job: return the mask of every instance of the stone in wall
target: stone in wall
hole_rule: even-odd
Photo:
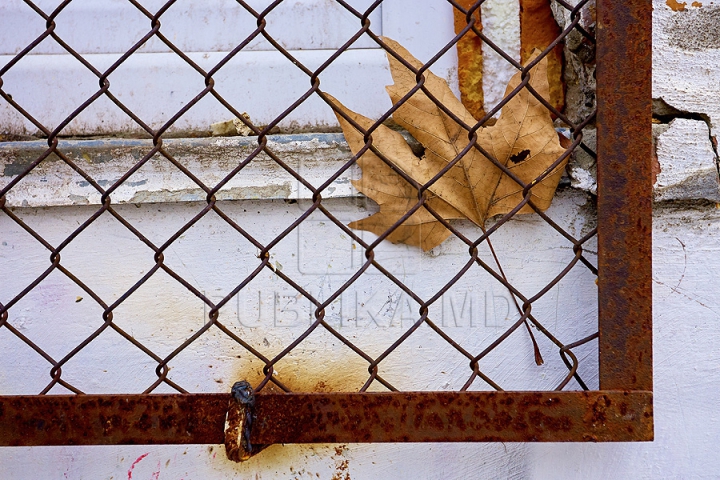
[[[687,200],[706,200],[720,202],[720,181],[718,177],[717,160],[710,140],[708,126],[704,121],[679,118],[674,120],[668,125],[654,125],[654,131],[656,135],[657,173],[654,184],[654,197],[656,201]]]
[[[702,1],[680,2],[672,0],[653,0],[653,98],[662,100],[667,104],[683,112],[700,114],[708,117],[711,129],[717,129],[720,121],[720,76],[717,71],[720,60],[720,6],[715,2]]]
[[[696,201],[700,200],[720,202],[720,178],[718,174],[717,155],[712,143],[707,123],[701,120],[681,118],[675,118],[668,124],[653,124],[653,136],[655,148],[654,176],[653,181],[655,202],[676,201]],[[597,195],[597,185],[596,162],[594,158],[579,148],[573,154],[572,161],[568,166],[568,174],[572,187]],[[595,130],[585,129],[583,141],[594,150],[596,142]]]
[[[586,191],[597,196],[597,179],[596,158],[581,148],[576,148],[572,154],[571,161],[568,165],[567,169],[572,187],[578,189]],[[595,129],[585,128],[583,131],[583,143],[591,150],[596,152],[597,138]]]
[[[573,29],[565,39],[565,55],[566,65],[564,71],[564,80],[566,84],[566,108],[565,113],[574,123],[580,123],[595,112],[596,104],[595,92],[596,88],[595,75],[595,45],[581,34],[579,30]],[[581,8],[579,26],[592,35],[595,35],[595,2],[591,1]],[[569,10],[554,0],[552,0],[552,7],[555,18],[561,28],[565,29],[572,21]],[[567,3],[574,6],[578,4],[579,0],[573,0]]]

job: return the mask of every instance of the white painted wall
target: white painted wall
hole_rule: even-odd
[[[210,213],[168,248],[166,264],[217,303],[258,266],[257,249],[214,213]],[[312,193],[264,155],[218,192],[221,210],[266,245],[312,205]],[[317,298],[327,298],[364,264],[363,250],[320,212],[315,212],[273,250],[271,263]],[[163,158],[155,157],[112,195],[119,213],[158,246],[203,208],[206,194]],[[327,309],[327,321],[369,354],[376,357],[417,320],[419,305],[373,267]],[[308,327],[313,310],[308,302],[268,269],[255,279],[220,311],[221,321],[268,357],[274,356]],[[106,214],[62,251],[62,263],[86,281],[109,306],[154,265],[153,253],[111,216]],[[58,360],[83,338],[98,328],[98,305],[79,288],[61,274],[53,273],[12,308],[11,323]],[[58,159],[49,159],[15,187],[6,199],[22,219],[55,246],[97,209],[101,198],[82,177],[60,174],[66,170]],[[203,302],[161,271],[114,312],[114,322],[163,358],[208,320]],[[507,290],[476,266],[430,308],[430,316],[469,351],[480,352],[518,318]],[[573,259],[572,245],[537,216],[524,216],[492,236],[510,281],[531,298]],[[108,330],[62,370],[82,392],[141,392],[154,382],[156,362]],[[469,375],[468,362],[428,328],[422,328],[383,364],[382,375],[402,389],[453,390],[461,387]],[[278,378],[295,390],[328,389],[350,391],[360,389],[367,377],[367,363],[325,334],[314,335],[277,366]],[[261,364],[218,330],[213,329],[173,361],[170,378],[192,391],[223,391],[239,376],[259,382]],[[584,267],[575,269],[533,306],[533,314],[566,344],[596,331],[595,277]],[[467,247],[454,238],[425,254],[403,245],[381,244],[375,258],[421,297],[429,299],[462,268],[467,259]],[[555,348],[544,338],[538,338],[547,358],[542,368],[535,365],[528,335],[521,329],[482,363],[487,375],[508,388],[550,389],[561,382],[567,372]],[[267,146],[316,186],[340,168],[351,155],[341,134],[273,136]],[[254,138],[169,139],[165,148],[207,184],[216,184],[235,163],[253,151]],[[11,276],[0,288],[1,301],[6,304],[48,266],[48,254],[5,214],[0,219],[3,236],[0,267]],[[108,188],[150,148],[150,141],[64,141],[59,148],[82,164],[98,183]],[[39,392],[47,382],[47,362],[19,346],[15,337],[0,329],[0,347],[22,350],[14,362],[0,363],[0,375],[6,393]],[[327,189],[324,204],[345,224],[377,210],[350,188],[350,179],[360,177],[357,167],[338,177]],[[567,189],[549,212],[574,237],[583,237],[593,226],[592,208],[585,193]],[[0,145],[0,158],[5,167],[2,185],[45,149],[41,142],[11,142]],[[596,352],[593,346],[577,349],[586,381],[597,386]],[[477,228],[462,223],[458,226],[470,236],[479,236]],[[480,252],[487,263],[494,264],[486,247]],[[595,245],[588,244],[588,258],[594,262]],[[53,330],[47,330],[49,316],[56,317]],[[489,386],[477,381],[473,388],[486,390]],[[534,275],[524,274],[531,263]],[[374,236],[361,232],[366,241]]]
[[[150,127],[158,129],[205,88],[204,78],[155,37],[108,77],[111,92]],[[216,91],[241,112],[247,112],[257,125],[268,124],[311,87],[310,77],[259,36],[214,75]],[[98,90],[98,77],[53,41],[46,39],[3,76],[4,88],[21,106],[51,129]],[[151,29],[151,22],[131,4],[118,0],[76,0],[58,15],[56,33],[99,71],[104,72]],[[236,2],[195,0],[175,3],[161,18],[161,32],[205,71],[209,71],[256,28],[256,19]],[[316,70],[361,27],[360,20],[335,2],[325,0],[290,0],[268,13],[266,31],[307,68]],[[384,52],[365,34],[320,75],[321,88],[348,105],[371,117],[380,115],[392,105],[382,87],[391,81]],[[369,17],[373,31],[401,42],[423,61],[428,60],[454,35],[450,5],[430,4],[419,7],[409,0],[393,0],[378,7]],[[19,0],[0,3],[0,68],[45,30],[45,20]],[[80,135],[140,131],[140,127],[104,96],[90,106],[66,127],[63,133]],[[173,124],[171,131],[209,131],[210,124],[234,117],[217,100],[206,97]],[[335,116],[319,97],[313,96],[280,122],[280,128],[291,129],[338,125]],[[0,99],[0,131],[13,134],[36,134],[37,128]],[[454,71],[457,62],[454,52],[438,60],[432,71],[456,83]],[[362,12],[373,3],[369,0],[354,0],[347,3]],[[273,2],[263,0],[249,2],[258,12]],[[164,2],[146,1],[141,3],[154,13]],[[39,2],[49,14],[55,1]]]
[[[111,93],[150,127],[158,129],[205,88],[203,77],[154,36],[108,77]],[[51,39],[45,39],[3,76],[3,87],[24,109],[52,130],[99,89],[98,77]],[[213,76],[216,91],[240,112],[247,112],[256,125],[268,124],[311,87],[310,78],[262,37],[256,38]],[[55,33],[99,71],[104,72],[151,29],[150,20],[130,4],[121,0],[75,0],[57,16]],[[161,16],[161,32],[207,73],[256,28],[256,18],[235,2],[215,0],[208,2],[194,0],[176,3]],[[267,15],[266,31],[307,68],[316,70],[361,27],[360,20],[334,2],[323,0],[288,0]],[[368,117],[378,117],[392,106],[383,86],[391,83],[385,53],[366,34],[319,75],[322,89]],[[397,40],[422,61],[427,61],[454,36],[451,6],[443,1],[418,4],[410,0],[390,0],[380,5],[369,17],[373,32]],[[20,0],[12,0],[0,3],[0,69],[45,30],[45,20]],[[141,127],[103,95],[63,129],[66,135],[141,132]],[[519,58],[519,25],[517,4],[493,0],[484,3],[485,33],[512,56]],[[211,124],[234,117],[218,101],[207,96],[174,123],[169,132],[208,131]],[[337,120],[329,107],[318,96],[312,96],[278,124],[285,129],[337,126]],[[488,51],[485,62],[485,88],[488,101],[498,102],[514,69],[498,55]],[[37,128],[0,98],[0,134],[35,135]],[[456,56],[453,48],[433,64],[433,72],[449,81],[457,91]],[[347,3],[362,12],[373,3],[369,0],[354,0]],[[141,3],[153,13],[165,2],[146,1]],[[259,12],[272,2],[257,0],[248,3]],[[57,3],[47,0],[37,4],[49,14]]]
[[[717,130],[719,51],[705,35],[719,9],[711,3],[677,12],[660,0],[654,1],[654,96],[687,113],[707,115],[709,123],[695,118],[674,120],[669,126],[657,127],[659,173],[653,231],[655,441],[651,443],[585,444],[426,444],[274,446],[242,465],[226,461],[222,446],[145,446],[0,448],[0,471],[2,478],[185,478],[431,478],[718,478],[720,459],[716,453],[720,432],[718,361],[720,357],[720,303],[713,289],[720,276],[717,238],[720,233],[720,212],[717,208],[717,155],[710,140]],[[63,262],[89,278],[105,298],[114,299],[152,265],[151,254],[116,222],[102,216],[103,227],[82,234],[63,256]],[[137,291],[137,300],[116,314],[123,326],[165,354],[204,323],[202,306],[159,276],[160,298],[148,288]],[[207,218],[171,248],[167,261],[211,295],[222,295],[233,282],[223,271],[230,257],[236,266],[256,262],[240,238],[215,219]],[[18,214],[56,243],[91,213],[97,201],[76,178],[41,171],[12,198]],[[173,172],[160,162],[138,173],[119,210],[159,243],[200,208],[195,192],[182,191],[172,179]],[[17,324],[59,357],[98,322],[98,308],[60,276],[52,275],[17,311],[64,311],[50,329],[41,317],[19,314]],[[326,243],[308,245],[296,234],[278,246],[273,262],[286,273],[298,276],[313,293],[330,290],[357,265],[351,243],[325,221],[316,217],[304,227],[321,234]],[[253,232],[266,239],[288,226],[306,204],[301,189],[260,162],[258,172],[279,183],[240,178],[222,208],[244,220]],[[298,333],[297,305],[269,271],[252,286],[262,302],[230,303],[226,313],[232,325],[270,353]],[[146,385],[155,375],[145,356],[111,335],[103,334],[66,373],[88,391],[125,391]],[[459,286],[434,312],[459,339],[474,346],[483,345],[506,320],[502,296],[480,275]],[[535,217],[523,217],[501,231],[496,245],[508,262],[509,276],[531,292],[546,281],[569,256],[556,239],[540,240],[528,249],[526,243],[545,230]],[[403,299],[382,283],[381,276],[372,276],[354,292],[369,299],[360,315],[337,303],[331,317],[345,331],[366,348],[379,349],[403,330]],[[253,364],[244,356],[213,354],[231,346],[220,336],[212,333],[179,357],[172,377],[189,382],[192,390],[225,391],[238,375],[252,376]],[[582,274],[564,281],[539,304],[540,313],[567,338],[577,338],[593,330],[593,277]],[[382,246],[382,257],[417,290],[430,292],[457,267],[462,248],[451,240],[426,256],[400,246]],[[387,372],[404,388],[455,388],[460,371],[435,370],[435,359],[450,354],[427,332],[420,332],[419,341],[410,345],[413,356],[397,355]],[[49,254],[5,218],[0,216],[0,267],[5,274],[0,290],[3,300],[46,265]],[[557,359],[541,341],[547,365],[534,367],[526,335],[516,335],[517,356],[510,353],[492,368],[497,378],[539,388],[558,378]],[[35,360],[27,348],[0,330],[0,348],[22,364],[1,363],[0,386],[15,393],[34,393],[47,377],[47,365]],[[314,341],[278,370],[291,384],[311,388],[299,373],[334,371],[343,349]],[[584,191],[567,189],[557,196],[550,213],[578,233],[591,224]],[[242,140],[222,140],[213,153],[204,155],[183,145],[197,172],[211,180],[233,149],[243,150]],[[343,221],[361,217],[372,207],[356,200],[343,182],[358,172],[350,172],[335,185],[337,196],[328,202]],[[284,153],[308,174],[321,178],[324,167],[310,163],[303,143]],[[313,147],[330,166],[344,158],[343,145],[330,142]],[[350,367],[362,366],[350,359],[329,387],[354,388],[358,380]],[[107,245],[129,250],[120,263],[101,254]],[[112,158],[119,172],[135,153],[125,150]],[[473,298],[476,318],[462,314],[461,299]],[[591,348],[585,351],[588,379],[596,379]],[[159,301],[174,303],[172,314],[157,308]],[[9,147],[0,154],[6,167],[19,159],[7,157]],[[52,55],[37,55],[50,69],[55,63]],[[11,260],[19,251],[27,259],[21,266]],[[5,115],[3,125],[26,128]],[[73,326],[74,335],[56,335],[61,328]],[[532,263],[533,277],[521,274]],[[284,202],[287,198],[299,198],[297,205]],[[390,25],[383,10],[383,30]],[[219,120],[208,113],[202,121]]]

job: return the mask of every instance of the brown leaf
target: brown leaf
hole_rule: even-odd
[[[419,183],[426,183],[469,145],[468,131],[446,113],[422,91],[418,90],[394,112],[393,117],[398,124],[402,126],[426,148],[424,169],[419,172],[420,177],[414,177]],[[493,190],[498,183],[503,172],[474,148],[465,154],[459,162],[429,189],[444,199],[477,225],[483,225],[489,208]],[[465,124],[472,126],[477,122],[453,93],[446,81],[426,70],[424,85],[435,98]],[[393,103],[396,103],[417,85],[416,75],[393,56],[387,54],[394,83],[386,88]],[[416,59],[400,44],[388,38],[382,40],[416,69],[422,68],[422,63]]]
[[[378,155],[368,149],[359,158],[357,162],[363,172],[362,179],[351,182],[358,190],[372,199],[380,206],[380,211],[372,216],[349,224],[350,228],[369,231],[379,236],[383,234],[418,203],[418,190],[387,165]],[[387,237],[392,243],[403,243],[420,247],[424,250],[428,250],[440,244],[451,234],[432,214],[422,207],[416,211]],[[401,163],[407,166],[403,171],[413,178],[417,178],[417,170],[421,169],[421,161],[413,152],[405,140],[399,133],[382,125],[372,133],[373,144],[382,155],[396,164]],[[336,113],[351,151],[356,154],[365,146],[364,133],[358,130],[342,116]],[[426,200],[427,205],[446,219],[462,219],[463,215],[438,197],[430,195]],[[334,105],[355,121],[363,129],[368,130],[375,122],[348,109],[333,97],[326,94]]]
[[[424,87],[430,95],[418,89],[393,114],[394,120],[426,147],[422,160],[415,156],[401,135],[381,125],[372,134],[374,148],[397,168],[420,184],[427,184],[460,155],[458,161],[430,186],[426,204],[446,220],[466,218],[481,227],[490,216],[508,213],[523,200],[522,187],[470,144],[469,130],[477,122],[453,93],[446,81],[424,70]],[[539,210],[548,209],[566,162],[567,158],[551,169],[552,165],[564,152],[554,128],[549,111],[524,87],[503,108],[496,125],[477,129],[477,144],[508,169],[523,183],[537,182],[531,189],[531,200]],[[379,156],[368,149],[357,161],[363,172],[362,180],[352,182],[360,191],[380,204],[380,211],[371,217],[349,224],[351,228],[363,229],[381,235],[418,203],[418,190],[387,165]],[[417,245],[426,250],[438,245],[451,234],[430,212],[421,207],[388,236],[390,241]],[[388,52],[388,58],[394,83],[386,88],[395,105],[417,85],[416,74]],[[547,76],[547,61],[543,58],[530,73],[530,86],[544,98],[549,98],[549,86]],[[364,134],[335,112],[353,154],[357,154],[365,147]],[[422,64],[397,42],[383,37],[386,44],[415,69],[422,69]],[[363,129],[368,129],[375,122],[349,110],[328,94],[333,104],[351,118]],[[522,82],[520,71],[510,81],[506,91],[506,96]],[[535,210],[526,204],[517,213],[531,213]]]
[[[504,165],[524,183],[530,183],[546,173],[555,161],[561,157],[565,150],[561,145],[548,109],[524,87],[503,108],[496,124],[486,129],[490,137],[490,144],[481,143],[494,157]],[[499,183],[493,194],[493,199],[486,217],[509,212],[523,200],[522,188],[507,175],[502,175]],[[531,189],[531,200],[542,212],[550,206],[553,196],[568,160],[566,157],[560,164],[556,166],[539,182]],[[547,73],[547,62],[544,58],[530,72],[530,86],[545,99],[551,98]],[[506,90],[506,96],[521,83],[521,73],[519,72],[511,78]],[[529,205],[525,205],[518,213],[533,213],[534,211]],[[537,57],[537,50],[528,63]]]
[[[560,144],[548,110],[525,87],[505,105],[496,124],[478,130],[478,144],[525,183],[530,183],[543,174],[565,150]],[[483,225],[488,217],[509,212],[523,200],[522,187],[477,150],[472,149],[448,172],[429,189],[451,204],[476,224]],[[425,167],[415,179],[423,184],[429,180],[467,146],[469,131],[444,111],[422,91],[418,90],[393,114],[393,118],[426,147]],[[471,127],[477,122],[451,91],[446,81],[427,71],[424,86],[432,95],[464,124]],[[416,75],[392,55],[387,53],[394,84],[386,88],[395,104],[417,84]],[[548,208],[566,163],[566,159],[531,190],[531,200],[541,211]],[[547,78],[547,62],[544,58],[530,73],[530,84],[542,98],[549,98],[549,86]],[[397,42],[383,37],[385,42],[412,66],[419,69],[423,65]],[[521,83],[521,71],[510,79],[506,92],[506,96]],[[533,209],[526,204],[518,213],[533,213]],[[536,51],[529,61],[537,57]]]

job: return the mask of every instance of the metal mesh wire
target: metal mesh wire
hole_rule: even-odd
[[[567,9],[571,21],[535,61],[524,67],[485,35],[474,15],[484,1],[478,1],[468,10],[452,0],[448,2],[465,16],[466,26],[418,71],[415,91],[425,92],[442,110],[467,130],[468,146],[450,164],[455,166],[470,149],[476,148],[519,184],[525,197],[515,210],[494,220],[486,230],[472,233],[434,213],[423,196],[430,183],[419,187],[419,200],[388,232],[370,240],[341,221],[324,195],[333,181],[356,166],[357,156],[349,157],[344,165],[321,184],[312,184],[283,155],[269,146],[268,135],[291,113],[311,97],[321,97],[333,109],[321,86],[322,73],[342,54],[361,38],[370,38],[380,47],[400,59],[373,29],[369,17],[383,2],[378,0],[365,11],[358,11],[342,0],[334,1],[357,19],[357,31],[347,33],[349,39],[318,68],[308,68],[266,30],[266,19],[283,1],[277,0],[259,12],[242,0],[236,2],[256,19],[257,28],[211,69],[202,68],[163,34],[162,16],[176,3],[170,0],[157,11],[149,11],[137,0],[128,2],[148,19],[148,32],[103,72],[95,67],[56,33],[56,19],[71,2],[67,0],[50,13],[28,1],[24,2],[46,21],[46,30],[0,69],[0,97],[36,127],[47,140],[47,149],[0,189],[0,208],[5,221],[20,227],[50,254],[46,269],[11,298],[0,298],[0,328],[21,341],[47,362],[51,379],[38,394],[46,394],[58,385],[74,393],[84,393],[66,374],[68,363],[107,330],[113,330],[154,363],[156,378],[142,393],[158,392],[161,385],[185,394],[190,388],[173,379],[169,372],[178,356],[210,331],[220,332],[244,353],[261,364],[263,374],[254,389],[274,388],[291,391],[276,368],[311,337],[328,333],[330,340],[344,345],[366,370],[366,378],[359,391],[383,390],[398,391],[396,384],[384,375],[383,366],[420,329],[431,329],[464,364],[456,367],[462,370],[465,379],[457,389],[507,389],[486,373],[483,364],[490,354],[499,350],[511,335],[527,335],[536,363],[543,363],[536,336],[543,338],[567,369],[561,380],[550,388],[565,389],[574,378],[580,388],[588,388],[578,371],[579,360],[572,350],[597,338],[597,333],[563,342],[533,310],[533,306],[575,268],[586,268],[594,275],[598,271],[586,254],[596,232],[595,228],[577,238],[548,214],[537,209],[530,198],[534,182],[525,184],[476,142],[478,129],[491,123],[494,115],[523,88],[528,88],[562,125],[569,129],[572,137],[563,155],[554,162],[555,167],[579,149],[594,157],[594,152],[583,141],[583,130],[594,123],[594,113],[575,121],[535,93],[527,83],[529,71],[571,33],[580,34],[586,43],[594,44],[593,34],[582,26],[580,13],[589,0],[574,5],[556,0],[556,7]],[[493,50],[524,75],[524,82],[471,126],[463,123],[425,88],[423,74],[466,35],[481,38],[484,49]],[[307,90],[267,125],[259,126],[244,117],[242,107],[231,104],[216,90],[214,77],[237,54],[258,38],[263,38],[307,76]],[[3,76],[42,42],[53,40],[97,78],[100,87],[57,125],[49,125],[31,114],[3,88]],[[153,37],[162,42],[204,81],[204,87],[162,125],[152,127],[113,94],[111,75]],[[216,184],[206,184],[168,148],[163,135],[182,117],[205,97],[213,97],[252,131],[256,147]],[[62,149],[60,141],[67,126],[90,106],[103,97],[121,109],[152,141],[152,147],[135,165],[110,185],[102,185]],[[54,154],[100,194],[101,205],[61,241],[49,242],[18,209],[6,205],[7,195],[30,173]],[[387,236],[418,209],[428,209],[465,246],[466,256],[442,287],[428,295],[410,287],[375,254]],[[206,202],[194,215],[162,242],[153,241],[128,219],[127,213],[113,202],[113,194],[147,163],[159,157],[172,164],[206,194]],[[300,203],[301,213],[270,241],[262,241],[250,233],[240,216],[228,214],[226,206],[216,195],[260,156],[267,156],[313,195],[311,203]],[[220,299],[213,297],[177,272],[167,260],[167,250],[211,212],[244,239],[242,244],[256,252],[256,264],[247,267],[252,271]],[[49,354],[19,328],[15,319],[20,313],[19,303],[50,275],[59,273],[65,276],[99,306],[102,312],[93,331],[62,356]],[[188,293],[202,300],[208,320],[168,354],[159,355],[116,320],[116,313],[140,288],[163,271]],[[110,215],[146,247],[146,255],[152,266],[134,284],[112,302],[92,289],[93,279],[79,277],[63,261],[63,253],[85,230]],[[222,310],[260,274],[269,271],[310,307],[311,323],[280,350],[268,355],[223,318]],[[298,231],[312,216],[331,223],[352,240],[362,254],[361,262],[340,286],[322,296],[312,294],[301,281],[280,269],[271,259],[281,242]],[[383,282],[402,293],[418,307],[411,325],[379,352],[368,353],[358,342],[327,319],[329,306],[372,272],[382,274]],[[518,318],[479,351],[466,348],[429,312],[462,279],[481,271],[498,287],[508,291]],[[563,268],[539,290],[531,293],[511,282],[502,267],[503,260],[491,246],[491,240],[516,217],[515,211],[527,203],[572,252]],[[408,98],[409,94],[381,116],[371,128],[363,129],[370,147],[373,133]],[[534,275],[530,266],[522,275]]]

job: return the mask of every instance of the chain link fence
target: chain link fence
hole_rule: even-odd
[[[21,342],[50,375],[38,393],[89,393],[71,372],[91,344],[112,330],[114,341],[132,345],[144,364],[153,366],[155,378],[137,393],[197,391],[171,372],[181,356],[201,343],[204,355],[242,358],[244,362],[232,380],[248,378],[256,391],[292,391],[323,388],[323,374],[306,382],[285,380],[283,366],[326,351],[331,367],[363,377],[354,391],[403,391],[402,377],[386,374],[388,363],[400,361],[405,376],[436,375],[452,369],[456,381],[444,390],[530,390],[512,381],[512,370],[527,368],[528,358],[539,372],[551,365],[555,374],[544,389],[588,389],[581,360],[593,361],[598,355],[589,354],[599,333],[572,330],[573,318],[559,321],[538,305],[556,293],[552,303],[583,302],[586,298],[566,298],[554,288],[565,279],[595,278],[596,228],[575,229],[567,219],[537,206],[532,192],[548,174],[578,154],[594,160],[593,146],[583,139],[595,128],[594,94],[577,78],[590,73],[594,43],[592,3],[586,0],[575,3],[553,0],[556,18],[567,19],[555,38],[525,65],[486,36],[480,15],[484,2],[446,2],[442,8],[454,9],[457,35],[418,69],[384,38],[369,18],[383,7],[379,0],[362,12],[343,0],[334,2],[355,19],[355,30],[346,32],[347,41],[316,68],[309,67],[273,36],[267,20],[284,1],[269,2],[262,11],[241,0],[235,7],[252,17],[256,29],[211,68],[203,68],[164,34],[164,17],[176,1],[151,11],[136,0],[127,3],[146,18],[147,32],[107,69],[98,69],[55,31],[71,1],[67,0],[52,11],[24,1],[45,23],[45,31],[0,68],[0,94],[6,106],[34,124],[47,146],[20,170],[4,177],[0,195],[2,237],[12,229],[25,231],[49,259],[31,282],[22,284],[22,275],[4,278],[0,308],[0,327],[7,345]],[[375,152],[390,169],[394,166],[374,140],[400,107],[422,93],[462,128],[463,148],[428,182],[418,182],[400,169],[393,169],[418,193],[392,225],[376,236],[350,228],[327,191],[340,176],[357,175],[358,160],[367,152]],[[323,90],[324,72],[358,41],[370,41],[415,74],[416,85],[368,127],[361,126]],[[149,40],[160,41],[196,73],[205,85],[163,124],[154,124],[139,116],[113,93],[113,74]],[[221,96],[214,79],[238,53],[260,38],[269,43],[305,76],[306,91],[268,123],[258,126],[244,109]],[[57,124],[46,122],[42,115],[32,115],[1,80],[42,42],[54,42],[97,77],[98,89]],[[427,86],[428,74],[441,56],[454,54],[459,42],[476,42],[485,55],[496,55],[521,74],[520,83],[495,105],[487,105],[470,124],[437,98]],[[563,151],[534,181],[521,180],[504,158],[497,158],[478,141],[478,133],[494,124],[504,106],[526,91],[549,112],[558,131],[565,132]],[[318,98],[361,133],[364,145],[360,152],[349,153],[336,171],[320,181],[308,178],[273,141],[278,125],[310,98]],[[433,184],[477,151],[515,183],[521,199],[508,213],[496,215],[482,229],[442,217],[429,201]],[[147,151],[113,182],[99,182],[63,139],[67,126],[98,100],[113,102],[142,133]],[[206,96],[214,98],[249,131],[248,151],[222,174],[222,180],[207,184],[182,158],[181,148],[166,137],[174,125]],[[191,203],[192,214],[176,217],[174,232],[147,234],[148,221],[138,222],[132,206],[117,203],[114,198],[141,168],[159,161],[172,165],[205,196],[202,205]],[[99,206],[74,210],[75,226],[61,236],[46,234],[36,227],[37,211],[12,205],[8,199],[33,173],[55,158],[63,165],[56,175],[77,175],[99,195]],[[64,255],[85,231],[92,235],[112,217],[125,235],[142,244],[139,255],[149,267],[118,296],[94,287],[96,279],[66,264]],[[229,182],[244,175],[261,161],[272,161],[279,175],[294,179],[309,199],[284,202],[297,213],[278,231],[256,229],[262,214],[249,227],[242,207],[221,197]],[[217,296],[179,266],[172,248],[192,237],[193,227],[210,220],[235,235],[241,255],[226,258],[227,278],[235,279],[232,287]],[[301,273],[280,266],[296,260],[279,253],[282,244],[297,236],[312,248],[322,248],[322,230],[307,228],[308,223],[330,225],[351,241],[355,263],[327,292],[312,290]],[[50,299],[40,313],[29,311],[23,302],[51,276],[62,275],[81,291],[76,301],[93,307],[92,325],[82,324],[83,337],[65,351],[51,351],[23,328],[23,318],[32,317],[46,335],[75,337],[59,327]],[[512,321],[479,342],[453,331],[442,318],[443,299],[464,281],[466,285],[486,285],[507,298]],[[258,332],[262,327],[243,328],[229,311],[259,293],[252,282],[264,275],[273,277],[308,323],[273,349],[262,346],[272,332]],[[401,251],[408,266],[421,262],[420,272],[429,282],[413,284],[389,265],[399,250],[383,253],[389,238],[417,211],[426,211],[450,233],[456,252],[450,271],[438,271],[435,257],[411,246]],[[403,330],[357,329],[349,333],[334,316],[340,302],[358,308],[357,286],[369,284],[403,296],[412,311]],[[531,253],[534,239],[513,237],[521,208],[533,209],[534,232],[546,233],[568,255],[540,289],[528,282],[536,266],[505,258],[498,242],[519,241]],[[143,322],[123,322],[123,307],[139,298],[148,303],[148,316],[173,309],[174,299],[169,295],[145,293],[159,277],[173,283],[172,292],[202,301],[205,320],[199,325],[169,320],[168,328],[141,335]],[[565,80],[575,75],[576,84],[567,88],[583,95],[567,96],[565,108],[540,95],[528,82],[541,61],[565,51]],[[6,267],[37,263],[40,254],[29,260],[6,250],[2,260]],[[182,337],[169,352],[155,348],[149,336]],[[5,357],[4,375],[23,375],[25,360]],[[119,250],[110,237],[102,247],[117,261],[130,253]],[[420,333],[433,338],[436,350],[423,350],[413,343]],[[522,348],[523,365],[510,365],[511,351]],[[94,385],[91,394],[114,389],[110,385]],[[384,336],[384,343],[368,344],[367,336]],[[95,272],[101,276],[114,274],[99,264]],[[152,88],[172,89],[172,78]],[[373,210],[372,202],[360,199],[358,204]],[[423,365],[423,372],[413,371],[413,365]],[[107,358],[107,362],[123,362],[123,358]],[[166,207],[159,217],[173,215]],[[53,85],[61,96],[64,85]],[[442,278],[438,287],[428,280]],[[210,335],[223,340],[206,342]],[[341,255],[329,249],[324,255]],[[584,357],[573,352],[583,348]]]

